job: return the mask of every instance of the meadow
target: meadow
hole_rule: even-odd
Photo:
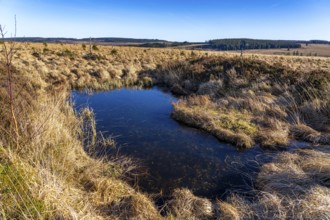
[[[0,130],[0,215],[2,219],[230,219],[328,219],[330,215],[330,156],[330,147],[330,58],[319,57],[245,54],[241,57],[238,53],[166,49],[105,46],[95,45],[91,54],[88,47],[78,44],[19,43],[15,47],[12,64],[8,65],[2,43],[0,59],[0,113],[1,121]],[[185,124],[204,130],[242,150],[258,146],[269,149],[278,150],[286,149],[292,140],[304,141],[310,143],[308,148],[279,153],[273,161],[262,166],[251,198],[233,192],[226,200],[211,200],[197,197],[188,189],[176,189],[163,207],[157,207],[152,197],[144,193],[127,183],[127,176],[136,165],[127,157],[116,155],[111,159],[95,156],[93,149],[97,143],[107,148],[115,148],[114,140],[107,138],[98,138],[95,132],[96,125],[92,109],[85,109],[77,113],[68,99],[71,90],[97,91],[125,87],[150,87],[154,85],[167,88],[180,98],[174,105],[173,118]]]

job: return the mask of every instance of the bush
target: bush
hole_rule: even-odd
[[[45,47],[43,50],[43,54],[44,53],[50,52],[50,49],[49,49]]]
[[[112,49],[110,52],[111,55],[117,55],[118,54],[118,50],[116,49]]]
[[[92,47],[93,50],[98,51],[99,50],[97,46],[97,45],[94,44]]]
[[[37,52],[33,52],[32,55],[37,58],[40,58],[40,54]]]

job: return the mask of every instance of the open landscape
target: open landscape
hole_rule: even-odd
[[[293,49],[289,49],[289,50],[284,48],[282,49],[277,49],[257,50],[249,50],[245,51],[248,53],[255,54],[260,54],[279,55],[298,56],[313,56],[326,57],[330,57],[330,45],[326,44],[307,44],[309,45],[303,44],[302,43],[301,48]]]
[[[7,30],[0,20],[0,148],[0,219],[197,219],[231,219],[235,220],[258,219],[320,219],[330,219],[330,47],[327,41],[257,40],[242,38],[228,38],[203,42],[198,40],[184,41],[169,41],[152,38],[56,38],[16,37],[16,19],[14,35],[8,36]]]

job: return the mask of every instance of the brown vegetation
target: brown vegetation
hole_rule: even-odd
[[[19,144],[12,132],[12,117],[3,62],[3,52],[0,56],[0,122],[0,218],[5,219],[171,219],[326,219],[330,217],[329,168],[329,151],[327,147],[280,154],[276,160],[263,166],[258,176],[256,197],[252,201],[233,194],[228,200],[212,203],[206,199],[198,198],[186,189],[176,189],[168,203],[168,214],[163,218],[151,199],[133,188],[124,181],[126,170],[119,160],[94,159],[93,148],[97,142],[92,112],[86,110],[80,114],[74,112],[67,98],[71,89],[108,89],[125,86],[140,86],[163,85],[184,96],[174,106],[173,118],[210,132],[220,139],[233,143],[241,147],[250,147],[257,143],[267,147],[286,146],[290,137],[316,144],[329,144],[329,90],[329,77],[330,63],[328,59],[272,57],[268,56],[249,56],[242,59],[233,54],[211,52],[194,52],[177,50],[98,46],[92,55],[86,54],[81,45],[33,44],[21,44],[17,49],[13,62],[13,93],[16,99],[14,109],[18,124]],[[102,140],[104,145],[114,145],[112,140]]]
[[[239,147],[251,147],[256,144],[266,147],[279,147],[288,146],[290,137],[319,144],[330,144],[329,138],[330,118],[329,110],[330,100],[330,70],[308,69],[302,70],[292,69],[283,64],[278,63],[270,64],[262,60],[254,58],[226,57],[209,57],[171,63],[156,70],[154,76],[156,83],[169,87],[174,92],[187,97],[174,104],[173,118],[189,125],[203,129],[213,134],[220,140],[235,144]]]
[[[306,219],[310,220],[317,219],[328,219],[330,216],[330,191],[329,187],[330,155],[329,146],[320,151],[310,150],[299,150],[294,153],[281,153],[274,162],[264,165],[261,170],[257,178],[258,188],[257,199],[250,201],[238,196],[234,195],[225,202],[218,203],[222,219],[295,219],[299,220]]]
[[[200,198],[195,196],[187,189],[175,189],[172,196],[172,200],[168,201],[169,210],[171,211],[171,215],[175,218],[180,219],[206,219],[212,217],[214,213],[213,212],[213,207],[212,203],[208,200],[203,198]]]
[[[27,52],[26,59],[16,59],[12,67],[13,77],[13,94],[15,94],[15,102],[14,109],[18,124],[19,144],[16,144],[16,139],[11,131],[12,121],[9,98],[7,91],[7,81],[3,73],[4,64],[1,62],[0,113],[1,122],[0,143],[0,219],[121,219],[125,218],[146,219],[157,219],[161,217],[152,201],[145,195],[136,191],[124,181],[127,166],[121,166],[120,160],[114,161],[94,158],[88,155],[84,149],[92,147],[95,143],[95,132],[91,130],[89,136],[81,131],[94,128],[86,125],[86,119],[93,120],[92,115],[85,110],[81,116],[73,111],[73,107],[67,102],[70,86],[64,74],[53,71],[45,64],[32,54],[30,50],[19,49],[15,56],[23,56]],[[58,68],[65,69],[69,64],[62,63]],[[55,63],[58,56],[61,60],[62,55],[56,55]],[[114,144],[110,140],[106,144]],[[59,82],[60,78],[64,82]],[[94,125],[92,120],[90,125]]]

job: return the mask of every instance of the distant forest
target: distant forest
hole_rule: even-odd
[[[6,40],[14,40],[20,42],[27,42],[56,43],[66,42],[67,43],[77,43],[90,41],[90,39],[95,43],[102,43],[100,42],[109,43],[136,43],[163,42],[168,42],[164,40],[154,39],[145,39],[125,38],[117,38],[111,37],[107,38],[84,38],[80,39],[74,38],[51,38],[31,37],[17,37],[15,38],[6,38]]]
[[[218,39],[216,40],[212,40],[208,41],[208,45],[204,46],[204,48],[206,48],[218,50],[231,50],[250,49],[264,49],[285,48],[300,48],[302,44],[297,41],[277,40],[266,40],[244,39]]]
[[[208,44],[203,46],[204,49],[223,50],[227,50],[256,49],[266,49],[287,48],[289,49],[294,48],[300,48],[302,43],[303,44],[330,44],[330,42],[329,41],[321,40],[299,41],[289,40],[263,40],[253,39],[239,38],[237,39],[217,39],[208,41],[207,43]]]

